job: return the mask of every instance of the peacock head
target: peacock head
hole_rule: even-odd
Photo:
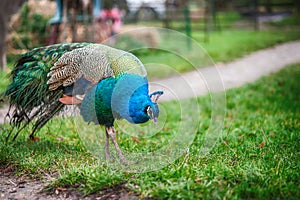
[[[149,96],[151,100],[152,104],[147,106],[146,107],[145,111],[148,116],[148,118],[152,120],[156,126],[157,124],[157,119],[159,115],[159,109],[157,103],[158,98],[163,94],[163,91],[157,91],[153,93]]]
[[[163,93],[162,91],[157,91],[149,95],[148,92],[148,82],[146,77],[143,77],[136,74],[121,74],[117,79],[111,98],[111,104],[113,115],[118,119],[122,118],[132,123],[136,124],[145,123],[151,119],[156,125],[159,112],[157,102],[159,98]]]
[[[164,93],[161,91],[157,91],[149,95],[135,95],[131,96],[129,106],[129,119],[125,117],[127,120],[132,122],[136,124],[148,122],[146,121],[151,120],[156,124],[157,124],[157,119],[159,115],[159,109],[157,103],[158,98]]]

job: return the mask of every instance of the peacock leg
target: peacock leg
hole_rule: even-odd
[[[117,145],[116,136],[116,132],[113,126],[111,127],[106,127],[106,131],[111,138],[113,142],[114,145],[119,157],[122,164],[126,165],[127,163],[127,161],[119,147],[118,143]]]
[[[106,160],[107,159],[111,157],[109,147],[109,134],[107,128],[106,129],[106,140],[105,149],[106,153],[105,151],[106,155],[105,153],[106,156]]]

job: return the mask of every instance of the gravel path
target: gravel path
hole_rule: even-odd
[[[294,63],[300,62],[300,41],[296,41],[283,44],[270,48],[258,51],[226,64],[219,64],[214,67],[209,67],[200,69],[197,71],[188,72],[176,77],[172,77],[153,82],[150,84],[150,90],[162,89],[163,86],[165,93],[162,97],[162,100],[170,100],[176,98],[184,98],[194,96],[204,95],[211,91],[218,91],[231,88],[238,87],[246,83],[254,81],[262,76],[278,71],[287,65]],[[5,172],[11,170],[0,168],[0,199],[79,199],[82,194],[75,190],[71,190],[64,191],[66,188],[61,188],[62,191],[58,190],[55,194],[50,195],[44,192],[41,192],[47,181],[43,180],[36,180],[20,177],[15,177],[10,173]],[[102,195],[93,195],[83,199],[138,199],[135,195],[128,192],[125,187],[121,185],[119,188],[109,188],[103,191]],[[0,111],[0,122],[2,124],[8,108],[2,108]]]

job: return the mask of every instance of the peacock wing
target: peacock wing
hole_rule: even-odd
[[[60,100],[63,104],[80,104],[85,94],[90,88],[96,84],[101,80],[108,77],[114,77],[114,73],[111,67],[106,51],[93,45],[73,50],[64,54],[56,61],[48,74],[49,78],[47,82],[49,86],[49,90],[55,90],[62,86],[64,95]]]
[[[65,87],[70,86],[74,84],[79,80],[83,78],[89,81],[94,85],[100,80],[114,75],[109,63],[108,59],[104,51],[101,50],[101,49],[89,47],[83,47],[85,48],[80,48],[63,54],[53,66],[48,74],[49,79],[47,82],[50,90],[55,90],[61,86]]]
[[[129,52],[111,47],[106,45],[100,44],[91,44],[87,47],[89,48],[93,48],[98,49],[95,51],[101,51],[105,52],[106,55],[110,65],[110,67],[113,73],[114,77],[116,77],[123,74],[136,74],[146,78],[147,74],[146,69],[142,63],[136,56]]]

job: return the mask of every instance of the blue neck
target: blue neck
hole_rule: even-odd
[[[85,97],[81,105],[81,114],[87,122],[93,121],[97,124],[101,124],[109,126],[113,124],[114,119],[119,119],[123,118],[132,123],[143,123],[149,120],[146,110],[148,106],[152,107],[154,111],[159,112],[156,104],[152,103],[148,93],[148,82],[146,78],[138,75],[132,74],[123,74],[115,78],[110,77],[100,81],[97,85],[95,85]]]
[[[148,122],[149,118],[146,112],[146,108],[153,105],[149,96],[148,91],[148,82],[146,78],[138,75],[130,74],[124,74],[116,78],[116,84],[112,96],[111,102],[113,114],[120,117],[125,119],[132,123],[141,123]]]

